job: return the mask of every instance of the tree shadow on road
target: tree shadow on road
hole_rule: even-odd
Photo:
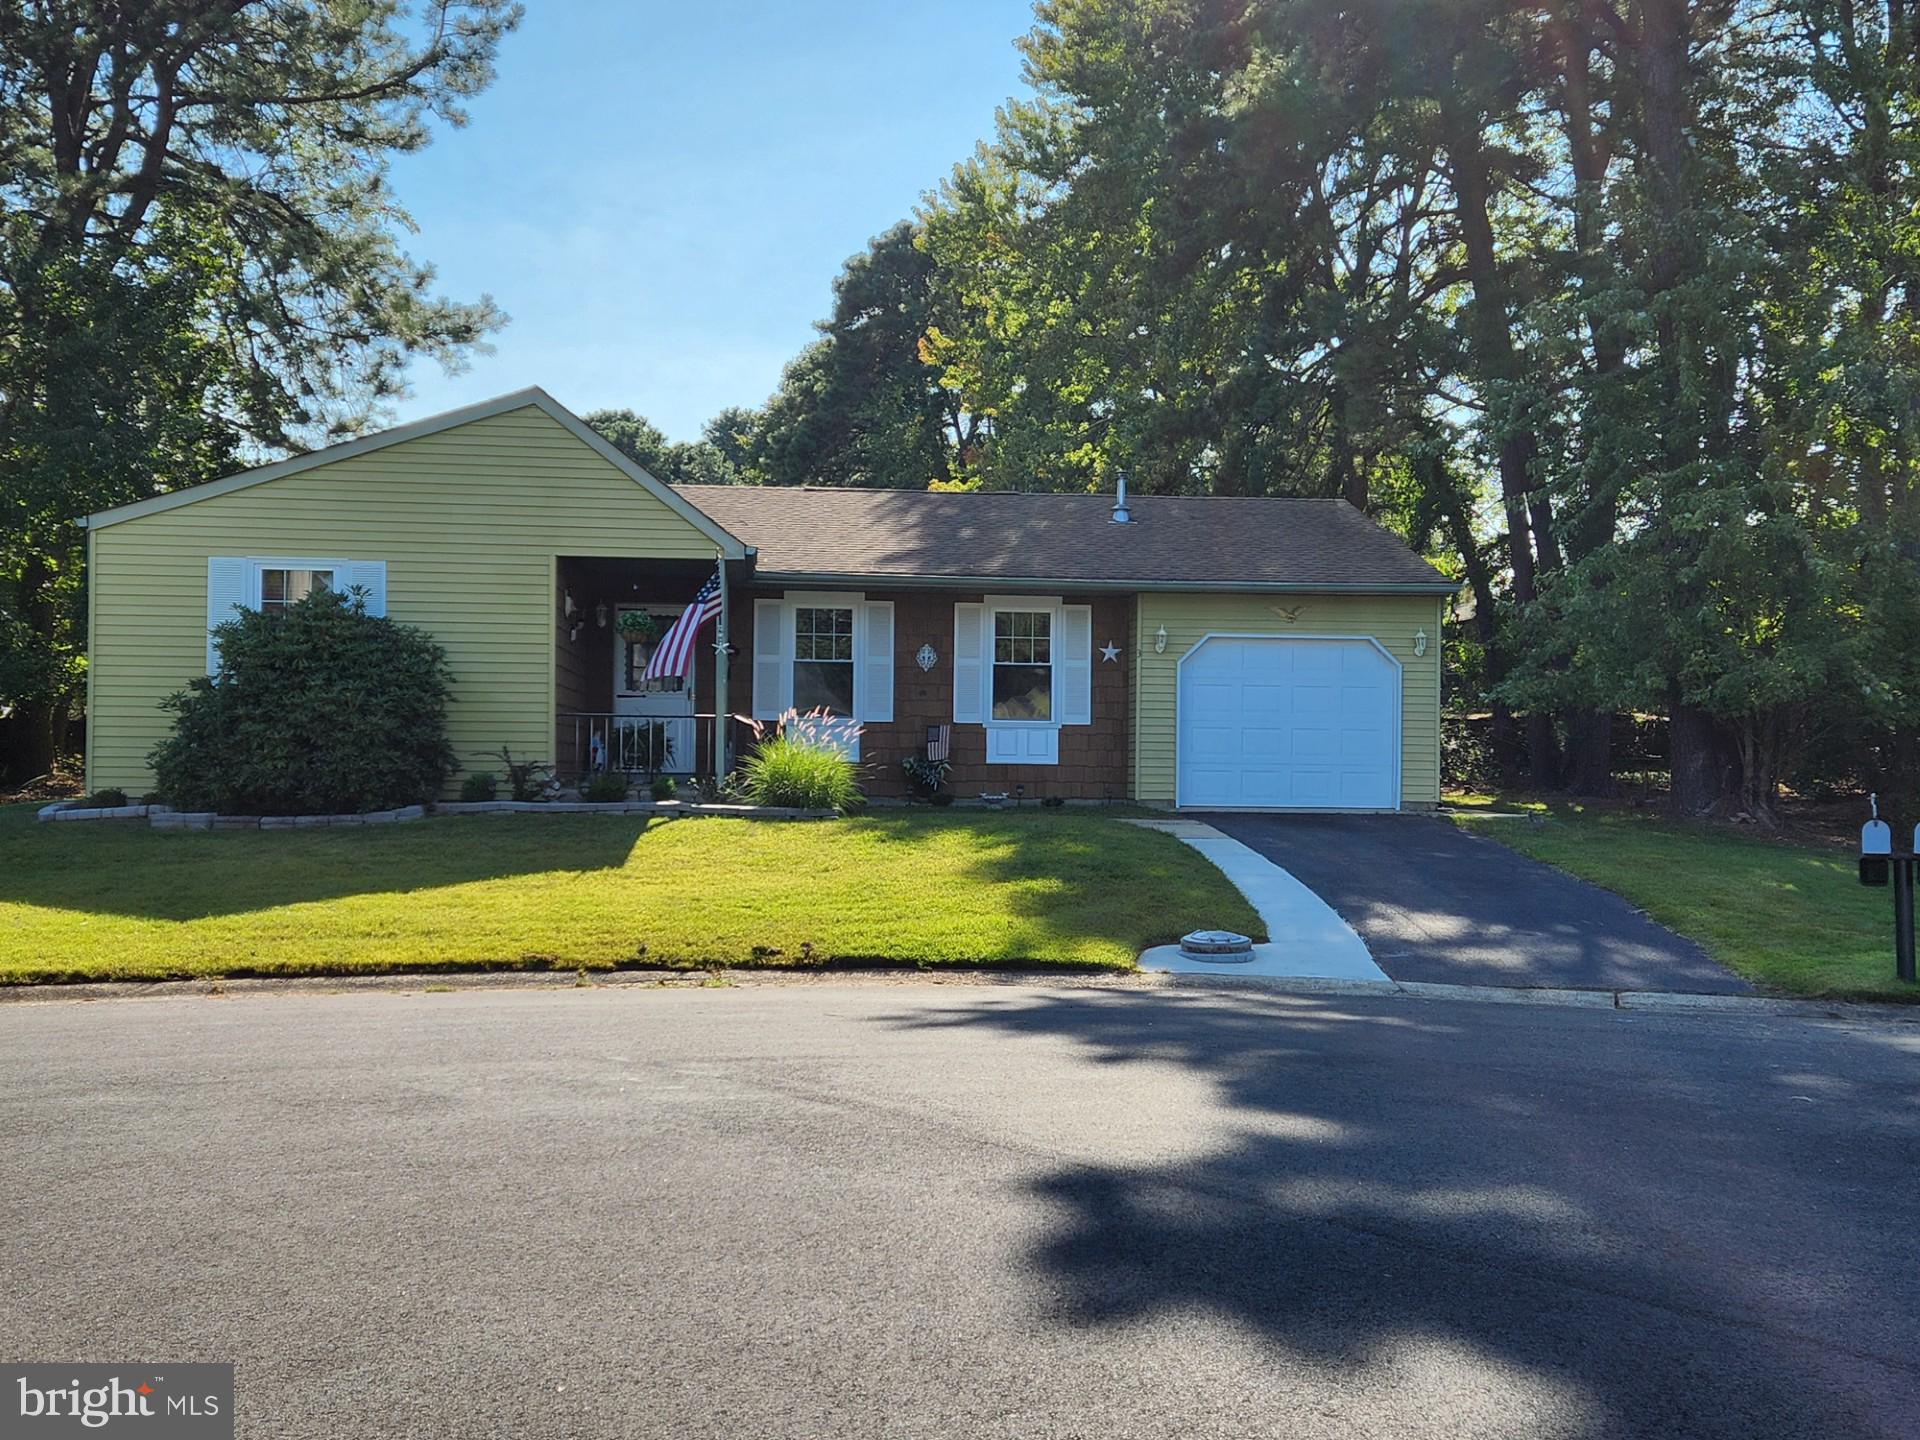
[[[1090,991],[1001,999],[889,1017],[900,1028],[945,1027],[1081,1048],[1104,1066],[1149,1068],[1113,1082],[1116,1108],[1196,1077],[1211,1083],[1221,1107],[1203,1153],[1164,1143],[1130,1158],[1055,1165],[1030,1183],[1055,1221],[1025,1260],[1053,1324],[1124,1330],[1155,1320],[1191,1344],[1195,1316],[1271,1348],[1274,1397],[1344,1393],[1353,1434],[1381,1433],[1427,1412],[1417,1433],[1677,1437],[1920,1435],[1920,1379],[1907,1344],[1917,1250],[1901,1208],[1915,1151],[1910,1059],[1826,1034],[1836,1053],[1800,1052],[1758,1034],[1691,1056],[1689,1033],[1607,1013],[1518,1011],[1502,1007]],[[1825,1105],[1788,1103],[1817,1065],[1839,1102],[1885,1111],[1898,1143],[1865,1158],[1837,1151]],[[1117,1148],[1152,1119],[1115,1114]]]

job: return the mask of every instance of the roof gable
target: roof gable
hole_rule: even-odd
[[[79,523],[94,530],[219,497],[527,408],[541,411],[619,472],[705,536],[730,558],[742,558],[751,548],[675,489],[653,477],[543,390],[533,387],[285,460],[90,515]]]

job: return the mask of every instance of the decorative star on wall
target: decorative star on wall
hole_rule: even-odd
[[[1110,642],[1101,648],[1102,659],[1106,662],[1116,662],[1119,656],[1119,647]]]

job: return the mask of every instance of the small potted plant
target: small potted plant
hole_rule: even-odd
[[[616,623],[617,630],[624,638],[645,643],[652,643],[658,640],[660,634],[659,623],[653,615],[643,610],[627,610],[621,612]]]
[[[902,766],[911,796],[938,805],[951,799],[943,795],[943,788],[950,766],[947,760],[932,760],[920,755],[909,754],[902,759]]]

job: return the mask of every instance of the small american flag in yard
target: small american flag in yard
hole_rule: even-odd
[[[684,678],[690,673],[696,637],[707,621],[720,613],[722,606],[720,577],[717,572],[699,591],[692,602],[673,623],[654,649],[643,678],[648,683],[674,678]]]

